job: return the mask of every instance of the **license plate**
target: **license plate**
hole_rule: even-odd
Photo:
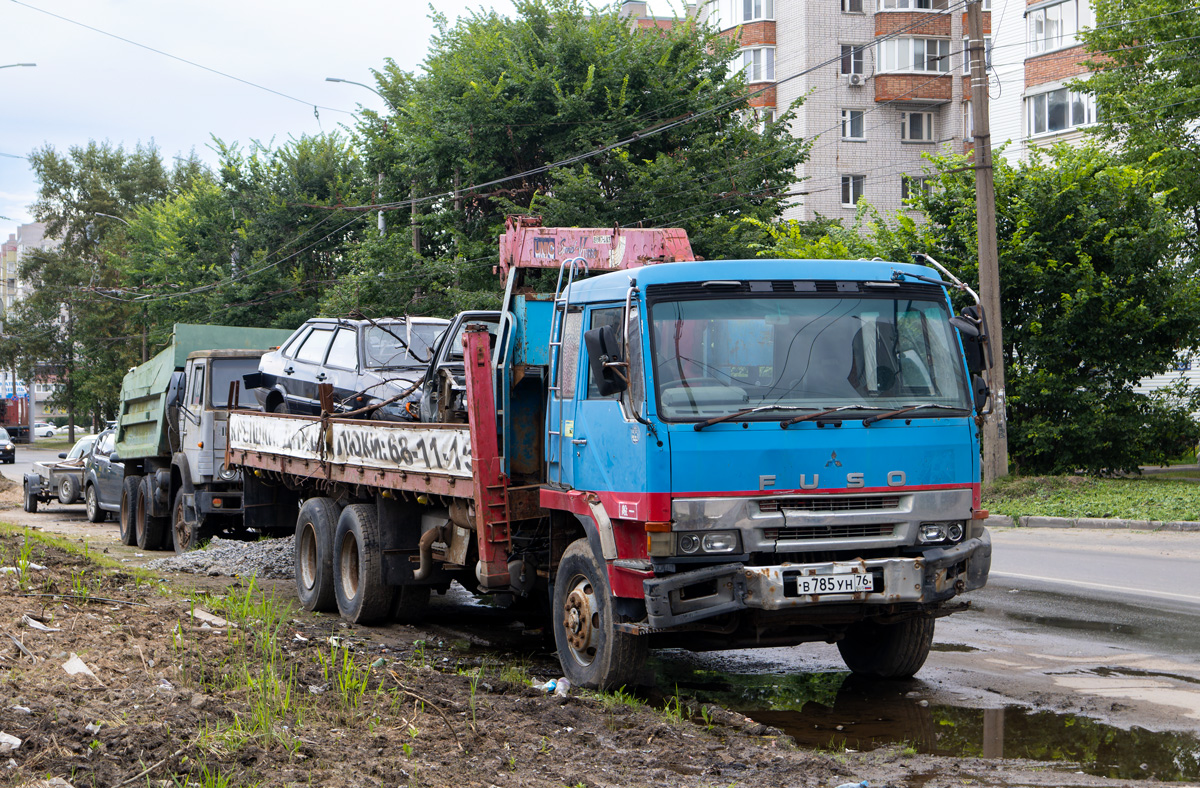
[[[873,576],[869,574],[833,574],[829,575],[800,576],[796,578],[798,587],[798,595],[805,595],[848,594],[873,591]]]

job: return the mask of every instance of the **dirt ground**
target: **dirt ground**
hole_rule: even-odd
[[[550,695],[529,685],[532,678],[550,679],[557,671],[540,645],[483,653],[455,634],[471,625],[434,612],[423,626],[349,627],[335,616],[309,614],[295,608],[291,584],[175,575],[165,579],[120,562],[136,554],[94,543],[90,555],[12,533],[0,535],[0,566],[15,569],[0,575],[0,730],[22,740],[17,750],[0,756],[0,783],[22,785],[124,786],[137,785],[501,786],[830,786],[867,779],[872,787],[1157,785],[1152,779],[1130,783],[1078,774],[1071,764],[943,758],[895,747],[864,753],[806,751],[764,725],[720,708],[651,708],[627,693]],[[91,672],[71,676],[64,668],[75,654]]]

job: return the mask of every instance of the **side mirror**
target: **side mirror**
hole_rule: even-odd
[[[119,452],[115,452],[110,453],[108,458],[111,463],[121,463],[122,461],[118,453]]]
[[[962,339],[963,348],[968,369],[973,374],[979,373],[986,369],[991,369],[992,360],[986,322],[979,307],[971,306],[963,309],[961,315],[952,317],[949,322],[958,330]]]
[[[982,414],[991,391],[980,374],[973,374],[971,380],[972,393],[976,412]]]
[[[68,455],[66,452],[60,452],[58,456],[61,459],[66,459]]]
[[[601,396],[608,396],[626,390],[628,386],[628,379],[613,365],[623,361],[620,347],[615,330],[611,325],[607,325],[584,332],[584,342],[588,355],[591,378],[596,384]]]

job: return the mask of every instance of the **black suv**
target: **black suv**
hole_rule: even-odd
[[[279,348],[262,356],[257,374],[245,376],[245,388],[254,390],[260,404],[268,412],[319,415],[318,384],[332,384],[335,412],[357,411],[389,400],[398,395],[404,396],[361,416],[392,421],[417,421],[418,385],[422,379],[437,339],[450,322],[440,318],[410,317],[372,320],[358,319],[315,318],[307,321]]]

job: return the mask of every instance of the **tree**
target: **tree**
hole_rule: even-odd
[[[1171,369],[1181,351],[1200,340],[1200,291],[1194,263],[1179,254],[1186,232],[1169,208],[1159,174],[1119,162],[1099,149],[1060,146],[1015,166],[997,156],[995,176],[1011,459],[1018,473],[1137,471],[1140,464],[1167,460],[1196,445],[1200,431],[1190,412],[1200,409],[1200,397],[1186,390],[1152,398],[1133,391],[1139,379]],[[905,260],[911,252],[927,252],[967,282],[978,281],[973,177],[964,157],[934,159],[938,188],[915,201],[928,220],[920,225],[905,216],[891,223],[875,218],[863,224],[864,233],[855,240],[840,226],[816,243],[785,227],[775,231],[776,242],[763,254],[847,248],[850,256]]]
[[[1189,245],[1193,254],[1200,248],[1200,17],[1193,4],[1177,0],[1093,0],[1097,25],[1079,35],[1092,57],[1087,64],[1093,73],[1073,86],[1095,95],[1097,112],[1096,135],[1119,150],[1124,160],[1158,171],[1167,190],[1167,204],[1183,216],[1189,227]]]
[[[395,110],[386,116],[365,111],[358,131],[370,169],[384,173],[381,201],[401,201],[415,193],[421,242],[418,254],[379,243],[364,244],[355,255],[362,273],[330,297],[349,304],[349,288],[362,289],[366,278],[384,270],[424,288],[417,308],[444,314],[465,303],[494,303],[499,286],[491,272],[505,213],[541,213],[548,224],[591,226],[665,225],[686,227],[698,254],[708,257],[744,254],[761,233],[740,218],[775,219],[782,211],[807,146],[788,132],[789,113],[766,125],[747,107],[745,82],[729,67],[737,45],[690,19],[665,30],[640,30],[611,9],[597,10],[577,0],[518,0],[515,19],[480,11],[450,25],[444,16],[435,15],[438,31],[420,75],[405,73],[389,61],[376,75],[378,86]],[[389,216],[389,232],[411,240],[406,206]],[[410,290],[395,293],[387,308],[412,307]]]

